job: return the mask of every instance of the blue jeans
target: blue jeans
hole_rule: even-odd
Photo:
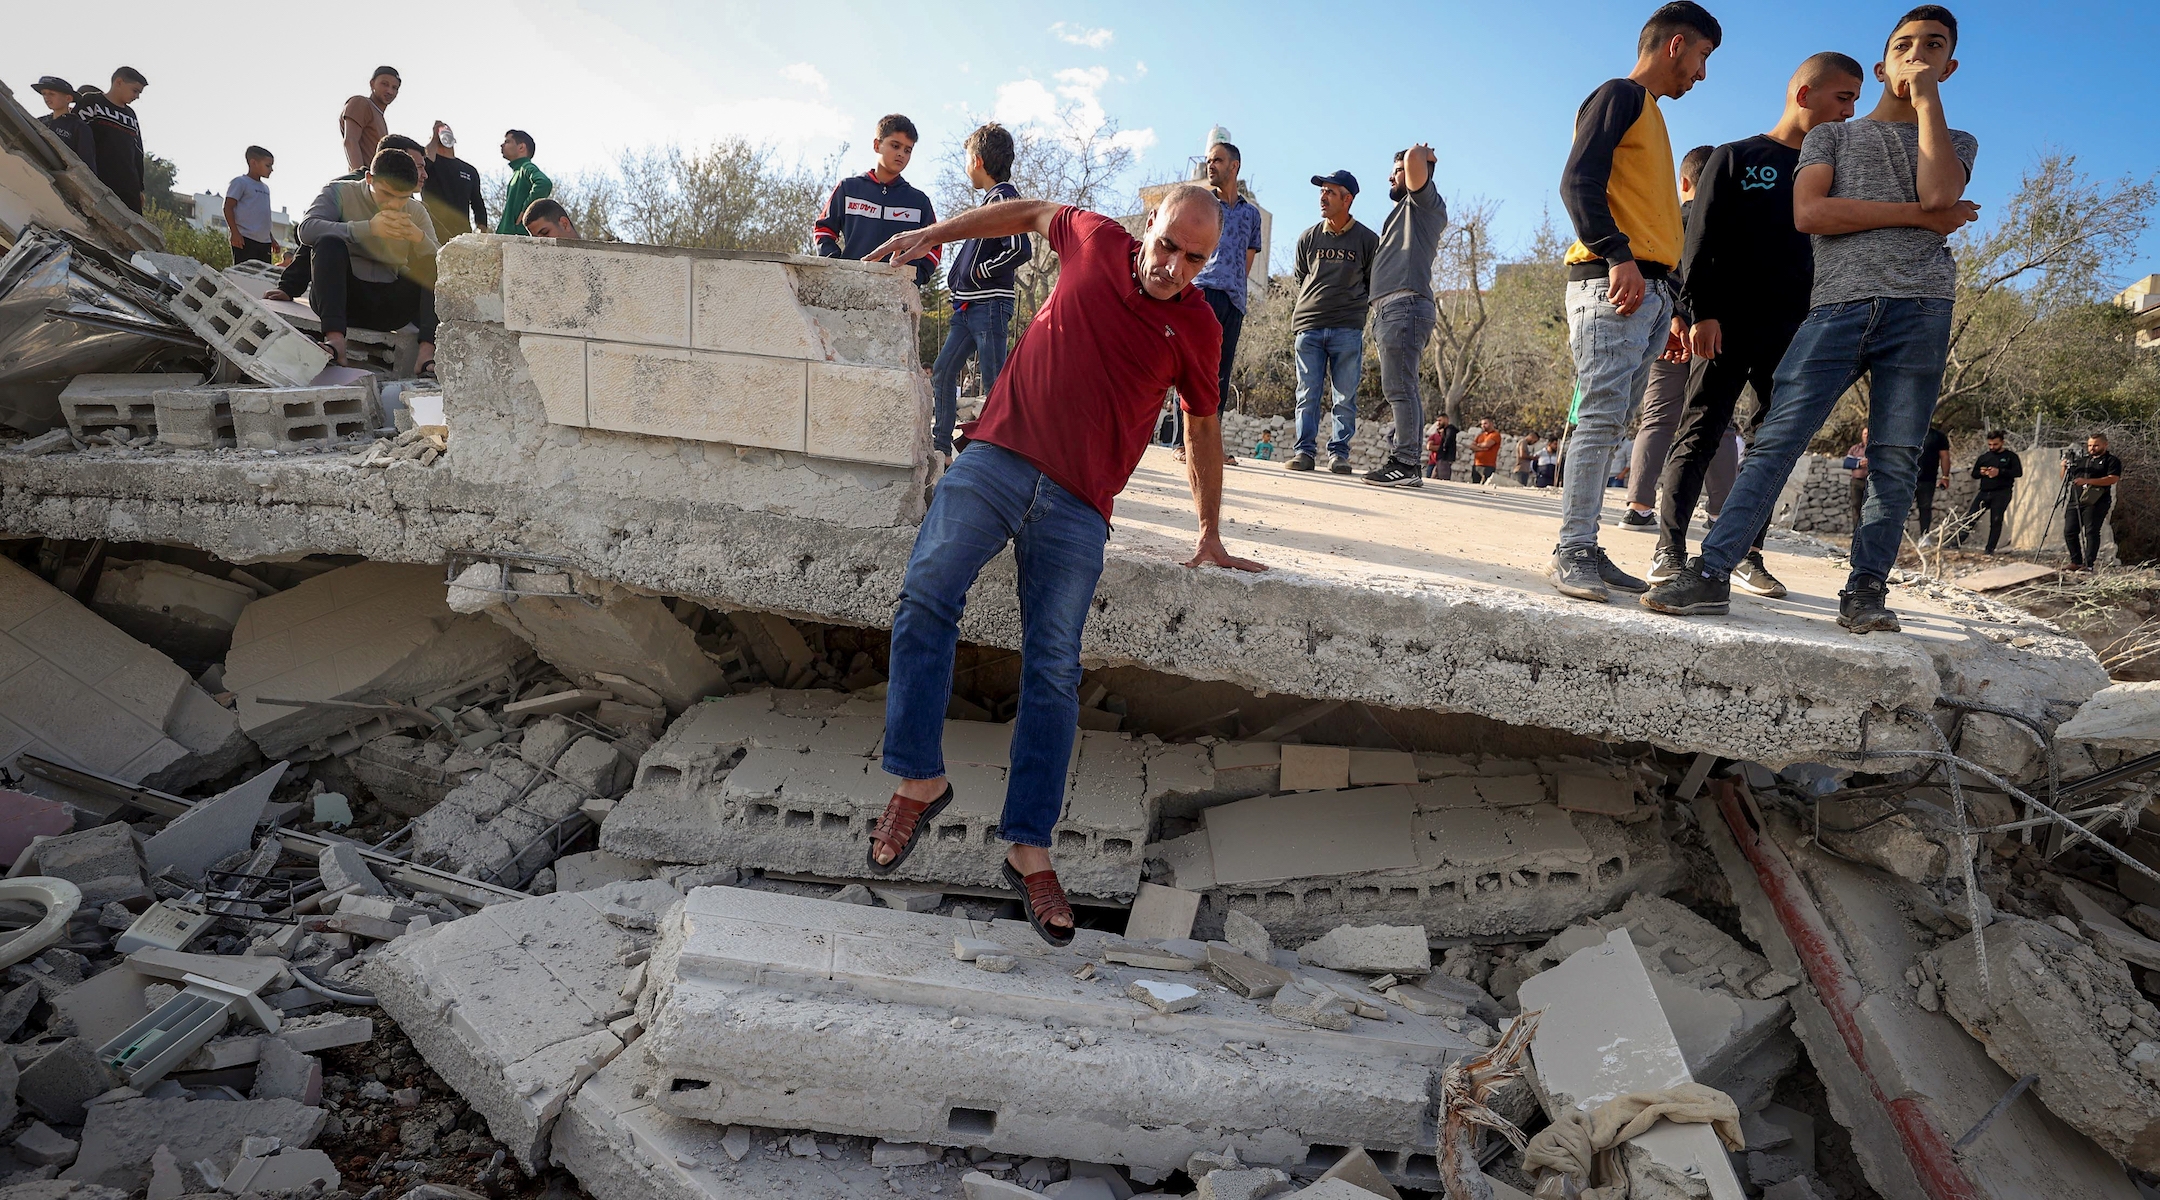
[[[1008,330],[1014,309],[1014,301],[1007,299],[970,302],[952,313],[948,335],[933,368],[932,381],[934,403],[933,446],[940,451],[950,453],[956,417],[960,374],[971,351],[976,356],[986,398],[1007,359]]]
[[[1660,279],[1647,279],[1644,298],[1634,312],[1623,316],[1609,300],[1607,279],[1570,280],[1565,291],[1570,344],[1579,396],[1574,409],[1574,430],[1566,443],[1566,469],[1562,476],[1562,513],[1558,543],[1563,548],[1596,546],[1610,463],[1632,411],[1641,403],[1652,369],[1665,349],[1673,308],[1669,283]]]
[[[1378,310],[1374,323],[1383,393],[1391,406],[1396,435],[1396,445],[1391,458],[1411,467],[1418,467],[1423,437],[1424,414],[1419,386],[1419,373],[1423,352],[1437,324],[1435,303],[1422,295],[1407,295],[1390,300]]]
[[[959,621],[969,589],[984,566],[1011,542],[1015,549],[1022,628],[1020,700],[1011,738],[1010,765],[999,836],[1008,842],[1047,847],[1062,808],[1077,721],[1081,634],[1103,566],[1108,526],[1099,512],[1055,483],[1024,458],[992,443],[973,442],[940,479],[913,548],[893,626],[883,768],[902,779],[933,779],[946,774],[940,743],[952,686]]]
[[[1919,448],[1927,434],[1945,365],[1953,308],[1950,300],[1881,298],[1813,308],[1775,370],[1768,412],[1718,520],[1701,545],[1704,568],[1716,574],[1730,573],[1752,546],[1755,532],[1767,522],[1791,471],[1842,395],[1866,372],[1871,381],[1866,499],[1851,542],[1849,589],[1865,579],[1881,583],[1894,565],[1917,480]]]
[[[1362,373],[1363,328],[1335,328],[1300,331],[1293,337],[1296,363],[1296,453],[1317,457],[1317,440],[1323,391],[1332,391],[1332,428],[1328,451],[1332,458],[1348,458],[1356,420],[1355,399]]]

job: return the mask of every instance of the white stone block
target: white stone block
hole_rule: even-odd
[[[807,454],[818,457],[902,466],[911,466],[923,455],[930,398],[921,372],[814,362],[809,365]]]
[[[583,427],[590,425],[586,402],[586,344],[583,340],[537,335],[524,335],[519,338],[519,346],[549,422],[553,424]]]
[[[651,348],[594,341],[587,349],[588,415],[594,428],[801,452],[804,448],[805,368],[803,362],[740,355]]]
[[[784,266],[778,262],[716,259],[696,259],[693,268],[691,348],[757,355],[820,360],[829,357],[823,340],[806,310],[801,306]]]
[[[514,332],[554,334],[649,345],[687,348],[689,344],[691,260],[686,256],[607,251],[527,241],[505,247],[503,271],[504,323]]]

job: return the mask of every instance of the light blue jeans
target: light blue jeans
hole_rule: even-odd
[[[1293,338],[1296,363],[1296,453],[1317,457],[1317,441],[1323,394],[1331,392],[1333,418],[1328,452],[1331,457],[1348,458],[1356,421],[1356,397],[1362,374],[1363,328],[1333,328],[1301,331]]]
[[[1020,701],[1011,736],[1010,765],[999,836],[1008,842],[1047,847],[1062,808],[1077,722],[1081,634],[1103,566],[1108,526],[1099,511],[1056,484],[1022,456],[991,443],[973,442],[939,480],[912,551],[893,627],[883,768],[902,779],[932,779],[945,775],[941,735],[951,694],[959,622],[968,592],[981,570],[1010,543],[1015,549],[1022,630]]]
[[[1596,546],[1609,465],[1633,411],[1641,404],[1652,367],[1665,348],[1674,306],[1665,280],[1647,280],[1644,299],[1632,314],[1623,315],[1607,299],[1607,279],[1569,281],[1565,295],[1570,341],[1580,399],[1576,406],[1574,430],[1566,445],[1567,467],[1563,479],[1559,547]]]
[[[1766,523],[1792,470],[1839,400],[1865,372],[1871,378],[1866,499],[1851,544],[1848,589],[1866,579],[1881,583],[1895,564],[1918,475],[1918,456],[1938,398],[1951,327],[1953,305],[1950,300],[1881,298],[1817,307],[1808,314],[1776,369],[1768,411],[1718,521],[1703,541],[1701,556],[1705,569],[1720,576],[1734,569],[1752,546],[1755,531]]]

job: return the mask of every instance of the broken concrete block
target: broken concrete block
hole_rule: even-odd
[[[1948,861],[1947,852],[1942,845],[1930,839],[1910,815],[1895,812],[1849,834],[1826,827],[1822,831],[1823,842],[1839,853],[1877,867],[1910,882],[1925,883],[1942,877]]]
[[[608,740],[595,736],[586,736],[577,740],[556,759],[551,769],[556,776],[588,795],[615,797],[628,787],[634,768]]]
[[[344,842],[330,842],[319,855],[319,875],[326,893],[366,896],[384,896],[389,894],[356,848]]]
[[[727,691],[725,675],[697,644],[692,632],[659,599],[604,584],[603,601],[597,608],[580,597],[521,596],[487,609],[489,616],[530,644],[540,657],[573,678],[590,678],[606,673],[634,681],[663,697],[670,711],[680,713],[707,696]]]
[[[293,1100],[305,1105],[320,1105],[322,1096],[323,1068],[319,1059],[294,1049],[290,1043],[279,1037],[266,1035],[259,1038],[255,1078],[249,1098],[254,1100],[277,1099]]]
[[[867,905],[873,903],[875,898],[869,888],[860,884],[848,884],[827,898],[836,903]]]
[[[1018,964],[1018,958],[1014,955],[1002,953],[979,953],[972,960],[978,970],[994,974],[1005,974],[1014,971]]]
[[[74,1161],[79,1149],[79,1143],[62,1135],[43,1122],[33,1120],[12,1144],[16,1157],[35,1166],[65,1166]]]
[[[956,936],[953,940],[952,952],[955,960],[973,962],[981,955],[1002,953],[1005,949],[1004,943],[984,939]]]
[[[2058,1117],[2131,1165],[2148,1171],[2160,1163],[2160,1085],[2136,1058],[2139,1046],[2153,1039],[2130,1026],[2138,1020],[2150,1027],[2157,1015],[2120,964],[2108,962],[2078,940],[2044,923],[2000,914],[1981,934],[1971,934],[1937,951],[1945,1007],[2009,1074],[2039,1073],[2034,1092]],[[1988,976],[1983,986],[1974,945],[1985,938]]]
[[[157,435],[158,429],[154,395],[163,389],[194,387],[202,382],[200,374],[148,373],[140,374],[91,374],[74,376],[58,396],[59,409],[70,433],[78,440],[86,440],[93,435],[117,434],[126,439]]]
[[[150,558],[140,562],[108,561],[99,572],[91,608],[126,634],[158,648],[195,671],[223,659],[240,612],[257,597],[254,591],[241,585]]]
[[[490,1131],[534,1170],[546,1159],[547,1134],[572,1092],[623,1049],[623,1042],[605,1026],[633,1012],[634,1005],[621,996],[623,957],[651,947],[652,934],[624,928],[608,919],[609,909],[650,912],[680,899],[672,887],[655,879],[492,906],[460,921],[444,923],[387,944],[363,975],[383,1006],[433,1068],[488,1120]]]
[[[1238,910],[1232,910],[1224,916],[1224,939],[1242,953],[1259,962],[1269,962],[1273,948],[1271,937],[1264,926]]]
[[[1384,1200],[1402,1200],[1401,1195],[1384,1176],[1376,1163],[1361,1147],[1353,1146],[1321,1175],[1317,1183],[1335,1182],[1370,1193]]]
[[[159,444],[182,449],[214,449],[235,446],[235,433],[227,387],[174,386],[161,388],[151,394]]]
[[[962,1176],[961,1183],[965,1200],[1019,1200],[1039,1195],[1031,1189],[979,1172],[970,1172]]]
[[[1202,897],[1199,893],[1142,882],[1139,886],[1127,923],[1126,937],[1136,940],[1147,940],[1189,937]]]
[[[33,573],[9,560],[0,563],[0,631],[7,653],[0,661],[0,717],[8,722],[8,736],[0,745],[0,764],[12,765],[15,755],[26,751],[59,763],[162,789],[178,789],[224,774],[241,764],[248,752],[234,717],[167,657],[133,639]],[[34,781],[26,789],[55,799],[74,799],[45,781]],[[87,804],[94,811],[105,811],[110,802]]]
[[[1345,1181],[1324,1178],[1312,1185],[1287,1194],[1300,1200],[1370,1200],[1374,1196],[1400,1195],[1392,1190],[1383,1193],[1355,1186]],[[1492,1189],[1495,1200],[1530,1200],[1524,1194],[1488,1177],[1486,1182]]]
[[[1591,1111],[1611,1098],[1632,1093],[1657,1091],[1694,1081],[1637,949],[1624,928],[1611,931],[1603,942],[1579,950],[1559,965],[1526,981],[1520,990],[1524,1010],[1544,1010],[1530,1048],[1540,1096],[1552,1115],[1569,1108]],[[1740,1200],[1745,1195],[1727,1157],[1725,1144],[1709,1125],[1660,1122],[1630,1142],[1648,1163],[1640,1168],[1630,1160],[1628,1176],[1697,1176],[1714,1200]],[[1630,1047],[1627,1054],[1613,1054],[1610,1047],[1624,1043]]]
[[[116,822],[36,842],[31,852],[36,868],[34,874],[68,880],[82,891],[84,905],[101,905],[144,895],[142,862],[132,829],[126,823]]]
[[[1318,940],[1308,943],[1298,951],[1299,961],[1309,965],[1374,974],[1422,975],[1431,972],[1431,955],[1423,926],[1344,926],[1336,928]]]
[[[873,885],[870,889],[876,899],[888,908],[911,912],[933,912],[944,903],[944,893],[911,888],[882,887]]]
[[[147,840],[144,846],[145,865],[153,876],[169,870],[190,883],[200,884],[204,872],[221,860],[250,849],[254,842],[254,830],[289,764],[282,761],[208,800],[199,801]]]
[[[133,1190],[142,1188],[150,1181],[153,1152],[165,1145],[178,1161],[192,1163],[207,1159],[220,1164],[234,1159],[244,1140],[251,1137],[275,1138],[285,1148],[307,1148],[321,1132],[328,1117],[324,1110],[287,1100],[216,1101],[137,1098],[93,1105],[84,1124],[81,1153],[62,1178]]]
[[[1281,775],[1279,786],[1285,792],[1321,790],[1339,790],[1350,786],[1350,750],[1342,747],[1293,745],[1283,745],[1280,749]]]
[[[1070,1178],[1065,1180],[1052,1183],[1045,1188],[1042,1194],[1048,1200],[1120,1200],[1117,1192],[1108,1181],[1098,1178]]]
[[[1563,771],[1555,773],[1556,803],[1565,811],[1587,813],[1613,817],[1625,817],[1633,813],[1636,807],[1636,787],[1633,777],[1616,772]]]
[[[260,300],[215,270],[198,270],[167,305],[174,316],[250,377],[272,386],[305,387],[329,365],[329,353]]]
[[[234,437],[239,448],[254,450],[294,450],[324,446],[336,441],[366,434],[384,425],[372,388],[360,386],[301,386],[235,389],[226,393]]]
[[[1399,751],[1367,750],[1354,749],[1349,751],[1349,786],[1370,786],[1392,784],[1415,784],[1421,781],[1415,755]]]
[[[1067,1163],[1070,1177],[1067,1185],[1074,1186],[1089,1182],[1097,1182],[1103,1185],[1108,1200],[1133,1200],[1133,1189],[1119,1169],[1112,1165],[1071,1160]],[[1083,1200],[1078,1195],[1073,1200]],[[1103,1196],[1095,1200],[1104,1200]]]
[[[1324,986],[1308,984],[1305,980],[1294,979],[1278,988],[1268,1011],[1279,1017],[1323,1029],[1348,1030],[1354,1022],[1355,1002]]]
[[[1450,1017],[1459,1018],[1469,1014],[1467,1006],[1447,997],[1413,986],[1399,985],[1387,989],[1385,993],[1386,998],[1419,1015],[1445,1018]]]
[[[1168,1172],[1195,1151],[1231,1145],[1260,1166],[1295,1166],[1318,1136],[1316,1125],[1359,1126],[1359,1138],[1401,1153],[1431,1153],[1394,1147],[1430,1139],[1404,1125],[1397,1098],[1415,1090],[1428,1104],[1432,1048],[1461,1041],[1436,1023],[1413,1017],[1345,1032],[1292,1026],[1269,1017],[1263,1004],[1215,991],[1201,1008],[1137,1021],[1128,972],[1103,971],[1096,957],[1110,938],[1084,929],[1067,950],[1049,950],[1022,924],[995,922],[986,932],[1027,955],[1024,972],[983,975],[953,960],[949,948],[970,922],[733,888],[692,892],[662,928],[661,973],[649,991],[656,1003],[640,1046],[663,1070],[649,1094],[668,1113],[716,1123],[737,1123],[754,1110],[765,1124],[908,1142],[982,1146],[1003,1156],[1066,1155]],[[1054,1016],[1068,1032],[1052,1053],[1072,1056],[1072,1071],[1042,1071],[1043,1021]],[[1249,1057],[1192,1053],[1191,1047],[1265,1040],[1268,1053]],[[844,1013],[876,1000],[879,1031]],[[1355,1114],[1318,1094],[1340,1095],[1358,1077]],[[813,1038],[782,1037],[783,1029],[815,1029]],[[728,1036],[716,1038],[714,1021],[732,1022]],[[1176,1038],[1151,1031],[1175,1021]]]
[[[98,1057],[95,1046],[84,1037],[70,1037],[42,1052],[35,1060],[22,1064],[15,1092],[19,1102],[50,1122],[68,1125],[83,1124],[86,1101],[112,1088],[117,1082]]]
[[[1207,946],[1206,966],[1211,977],[1242,996],[1253,999],[1263,999],[1274,996],[1278,990],[1294,978],[1289,972],[1215,944]]]
[[[1175,943],[1195,952],[1189,954],[1163,946],[1126,942],[1110,946],[1103,951],[1104,961],[1138,967],[1149,970],[1190,971],[1197,970],[1205,965],[1204,946],[1188,940]]]
[[[557,893],[588,891],[611,883],[649,878],[652,874],[653,865],[650,861],[629,859],[606,851],[591,851],[565,855],[555,861]]]
[[[1197,1006],[1204,997],[1200,990],[1189,985],[1149,979],[1133,981],[1127,992],[1133,998],[1160,1012],[1167,1013],[1181,1012]]]
[[[239,1195],[256,1193],[273,1194],[298,1192],[318,1194],[337,1187],[342,1179],[328,1155],[316,1149],[283,1149],[264,1157],[241,1156],[225,1179],[225,1189]]]
[[[2149,754],[2160,740],[2160,682],[2117,682],[2103,688],[2084,703],[2072,717],[2057,727],[2056,736],[2060,741],[2082,743],[2099,748],[2120,749]]]
[[[1212,1172],[1199,1179],[1196,1200],[1264,1200],[1287,1193],[1293,1186],[1285,1172],[1272,1168],[1248,1168]]]
[[[452,613],[444,601],[441,571],[432,566],[363,562],[320,574],[290,589],[255,601],[243,612],[226,661],[226,687],[237,694],[240,724],[267,756],[276,757],[381,720],[380,714],[363,709],[265,704],[264,699],[308,701],[397,701],[407,703],[474,683],[506,670],[527,651],[523,641],[484,617]]]

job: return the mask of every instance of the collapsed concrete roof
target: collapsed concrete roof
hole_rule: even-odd
[[[411,563],[442,563],[452,552],[538,556],[585,576],[725,608],[751,608],[862,626],[887,627],[933,472],[915,334],[920,299],[902,271],[834,260],[466,235],[440,255],[441,367],[453,452],[431,465],[358,470],[358,456],[192,451],[0,455],[0,527],[11,533],[185,544],[237,563],[335,552]],[[1925,734],[1880,718],[1902,706],[1929,712],[1945,697],[1984,701],[2052,726],[2107,681],[2083,645],[1968,598],[1898,593],[1908,633],[1856,639],[1831,623],[1840,571],[1820,557],[1773,554],[1794,595],[1780,602],[1742,601],[1734,618],[1692,622],[1557,598],[1538,574],[1553,532],[1549,497],[1450,485],[1408,493],[1283,474],[1268,465],[1229,472],[1224,532],[1233,549],[1275,566],[1259,577],[1183,568],[1193,524],[1179,469],[1152,455],[1121,499],[1084,654],[1271,692],[1447,712],[1777,764],[1826,760],[1861,747],[1868,713],[1875,747],[1921,748]],[[991,566],[965,617],[962,635],[983,645],[1020,645],[1010,560]],[[2013,771],[2031,761],[2024,735],[1985,715],[1969,723],[1966,751]]]
[[[158,228],[133,211],[16,100],[4,81],[0,81],[0,248],[11,246],[32,223],[86,237],[124,256],[138,250],[160,251],[165,247]]]

